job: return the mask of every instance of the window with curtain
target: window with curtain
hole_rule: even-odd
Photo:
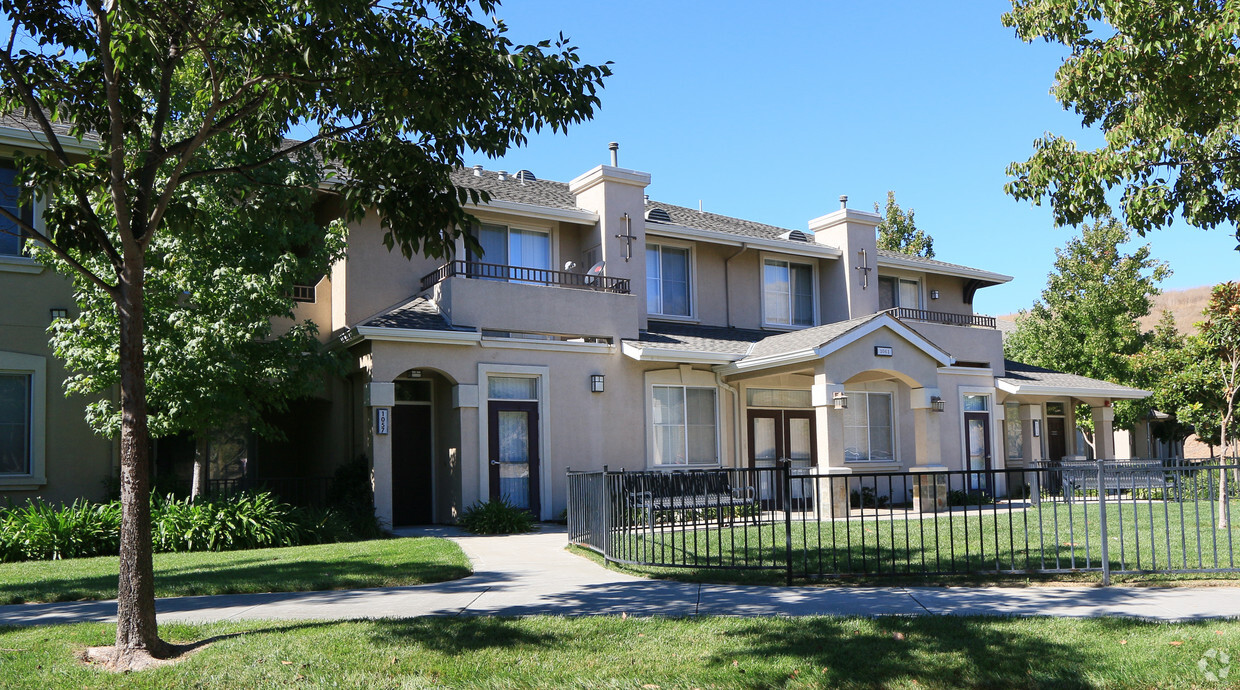
[[[31,376],[28,374],[0,373],[0,475],[9,474],[21,475],[31,473]]]
[[[885,392],[847,391],[848,404],[845,411],[844,428],[845,461],[894,461],[894,419],[893,394]]]
[[[813,269],[811,265],[794,263],[775,259],[765,259],[764,263],[763,276],[763,295],[764,317],[767,324],[798,326],[814,326]]]
[[[688,248],[665,246],[648,242],[646,250],[647,312],[656,315],[679,316],[688,316],[692,315],[690,283],[690,257]]]
[[[471,252],[469,260],[497,265],[502,268],[474,268],[475,277],[500,280],[510,279],[516,282],[527,282],[531,276],[511,269],[518,268],[545,270],[551,269],[551,242],[550,233],[546,231],[514,228],[502,225],[484,224],[477,227],[477,235],[483,251],[480,256]]]
[[[910,309],[921,309],[921,296],[920,281],[916,280],[883,276],[878,279],[880,310],[884,310],[899,307]]]
[[[653,438],[653,464],[657,466],[714,465],[719,463],[717,428],[717,408],[716,391],[712,388],[662,385],[652,386]]]

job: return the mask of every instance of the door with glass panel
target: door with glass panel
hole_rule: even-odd
[[[811,483],[795,480],[795,476],[810,473],[816,465],[816,436],[814,411],[810,410],[767,410],[749,409],[748,415],[750,467],[758,468],[775,467],[780,460],[790,460],[793,478],[791,492],[787,498],[791,499],[793,509],[802,510],[812,509],[813,500]],[[762,473],[759,479],[759,496],[765,507],[782,509],[785,503],[780,488],[773,484],[771,473]]]
[[[534,402],[489,401],[489,449],[490,493],[491,497],[501,497],[511,505],[527,509],[536,516],[540,516],[539,479],[538,405]]]
[[[969,474],[969,489],[974,490],[983,490],[994,496],[992,476],[985,471],[992,469],[989,404],[989,396],[965,395],[964,400],[965,442],[966,464],[968,470],[978,472]]]
[[[551,250],[550,233],[540,230],[515,228],[499,225],[483,224],[477,228],[477,236],[482,252],[480,257],[471,250],[470,255],[471,264],[470,277],[528,283],[546,282],[549,277],[548,271],[551,267]]]

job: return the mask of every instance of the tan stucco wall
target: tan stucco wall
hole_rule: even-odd
[[[55,272],[45,269],[37,274],[15,273],[0,269],[0,294],[19,297],[7,300],[0,310],[0,351],[44,357],[46,368],[44,387],[46,410],[43,431],[46,484],[36,490],[8,491],[0,483],[0,500],[7,498],[19,503],[36,496],[52,502],[70,501],[79,497],[102,499],[107,491],[107,483],[114,474],[113,465],[115,456],[113,443],[91,432],[84,420],[84,410],[87,400],[79,396],[66,397],[63,387],[66,371],[49,347],[46,329],[50,322],[50,309],[63,308],[75,315],[76,309],[70,282]]]

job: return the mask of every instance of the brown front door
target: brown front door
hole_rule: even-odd
[[[530,510],[536,518],[540,518],[539,469],[538,403],[500,400],[488,402],[490,496],[504,498],[509,504]]]
[[[1066,454],[1065,417],[1046,417],[1047,441],[1047,459],[1053,463],[1059,463]]]
[[[815,413],[811,410],[764,410],[750,409],[748,413],[748,444],[749,466],[754,468],[775,467],[778,460],[790,460],[793,474],[811,471],[817,464]],[[809,503],[812,492],[805,489],[806,482],[793,480],[791,498],[797,502]],[[762,500],[769,502],[776,499],[774,488],[770,484],[768,472],[762,474],[759,487]]]
[[[992,468],[992,461],[989,416],[989,412],[966,412],[964,416],[966,428],[965,442],[967,469],[978,473],[969,475],[969,489],[984,489],[993,496],[993,488],[992,475],[984,472]]]

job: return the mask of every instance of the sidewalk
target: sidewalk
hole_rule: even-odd
[[[448,527],[401,530],[402,536],[423,535],[445,536],[459,543],[473,563],[475,574],[461,580],[419,586],[361,590],[166,598],[156,602],[160,621],[205,622],[227,620],[326,619],[477,615],[518,616],[541,614],[559,615],[702,616],[912,615],[1121,616],[1176,621],[1240,616],[1240,593],[1235,588],[949,587],[784,587],[705,585],[644,579],[612,571],[566,551],[564,530],[545,527],[538,534],[497,537],[470,536]],[[0,606],[0,625],[50,624],[115,620],[115,601]]]

